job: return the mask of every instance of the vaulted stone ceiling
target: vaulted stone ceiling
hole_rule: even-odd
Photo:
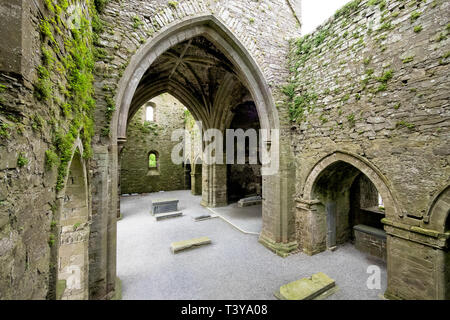
[[[172,94],[191,110],[195,118],[207,122],[212,126],[220,126],[217,122],[227,122],[228,116],[222,111],[240,103],[249,93],[238,78],[238,73],[235,67],[219,49],[210,41],[204,37],[195,37],[172,47],[158,57],[142,78],[135,94],[130,110],[129,120],[139,108],[150,99],[159,94],[166,92]]]

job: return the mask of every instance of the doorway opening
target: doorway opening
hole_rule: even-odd
[[[386,261],[386,236],[381,220],[385,215],[383,200],[375,186],[367,176],[354,166],[343,161],[338,161],[325,168],[318,177],[314,186],[313,191],[315,198],[319,200],[318,210],[323,217],[321,229],[322,244],[324,248],[334,250],[338,246],[349,242],[354,244],[357,249]]]

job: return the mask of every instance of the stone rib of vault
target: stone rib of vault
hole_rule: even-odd
[[[275,295],[278,299],[285,300],[311,300],[317,298],[331,289],[335,288],[335,281],[322,272],[314,274],[309,278],[303,278],[299,280],[289,283],[285,285],[281,286],[279,292],[276,292]]]
[[[197,247],[211,243],[211,240],[207,237],[203,237],[199,238],[182,241],[176,242],[171,243],[171,252],[175,254],[181,251]]]

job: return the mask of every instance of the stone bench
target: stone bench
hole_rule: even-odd
[[[359,250],[386,261],[386,233],[384,230],[360,224],[353,227],[354,231],[355,239],[355,247]]]
[[[256,205],[262,204],[262,197],[260,196],[252,196],[254,197],[249,197],[241,199],[238,202],[238,207],[244,207]]]
[[[161,213],[177,212],[178,210],[178,204],[179,200],[173,199],[156,199],[152,201],[151,206],[151,214],[153,215]]]

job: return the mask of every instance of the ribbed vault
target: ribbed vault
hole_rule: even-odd
[[[232,108],[241,102],[244,98],[249,96],[249,92],[242,83],[234,66],[216,46],[203,36],[197,36],[173,46],[160,55],[148,69],[140,81],[130,106],[128,119],[132,119],[133,116],[141,106],[154,97],[166,92],[174,96],[188,108],[196,120],[203,122],[205,128],[216,128],[222,130],[226,129],[227,124]]]

